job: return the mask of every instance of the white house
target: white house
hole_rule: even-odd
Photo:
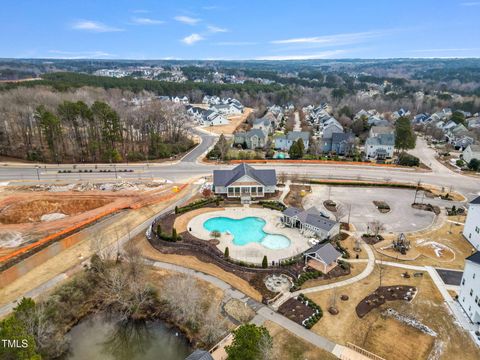
[[[240,165],[230,170],[213,170],[213,179],[214,193],[220,195],[225,195],[230,198],[242,198],[242,201],[251,199],[253,197],[257,198],[266,196],[264,194],[274,193],[276,189],[276,185],[277,181],[276,177],[276,173],[274,169],[256,169],[242,162]]]
[[[468,163],[473,159],[475,159],[480,160],[480,145],[468,145],[462,154],[463,160],[467,162]]]
[[[229,124],[229,120],[228,120],[220,114],[218,112],[210,110],[208,110],[202,114],[202,117],[200,121],[200,125],[203,126],[210,126],[225,125]]]
[[[241,109],[238,105],[231,103],[227,104],[223,104],[213,105],[210,108],[222,114],[227,115],[237,115],[242,113],[243,109]]]
[[[465,223],[463,233],[464,237],[478,250],[480,250],[480,195],[470,202],[468,212]]]
[[[480,252],[476,252],[467,258],[465,262],[465,266],[459,292],[459,302],[470,319],[473,323],[479,325],[480,323]]]
[[[289,151],[291,146],[299,139],[302,139],[304,145],[304,149],[307,150],[309,146],[309,142],[310,134],[309,132],[299,131],[290,131],[285,135],[281,135],[275,138],[275,143],[274,145],[275,149],[279,149],[285,151]]]
[[[392,158],[393,156],[395,142],[395,138],[393,134],[379,134],[376,136],[368,138],[365,143],[365,154],[368,159],[381,159]]]

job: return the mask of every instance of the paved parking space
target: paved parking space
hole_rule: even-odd
[[[351,205],[350,223],[353,223],[358,230],[363,231],[367,229],[368,223],[374,220],[378,220],[383,223],[387,232],[403,232],[419,230],[428,227],[432,222],[434,218],[434,213],[421,210],[412,209],[411,205],[414,200],[415,194],[415,190],[390,188],[368,187],[343,187],[320,185],[314,185],[312,188],[312,193],[306,196],[303,203],[304,207],[316,206],[317,208],[325,210],[322,203],[329,198],[334,201],[343,205],[346,213],[342,221],[347,221],[348,215],[348,211]],[[391,210],[389,213],[383,214],[379,212],[372,201],[384,201],[390,206]],[[451,206],[450,202],[424,198],[424,201],[432,203],[436,205],[447,205]],[[418,192],[417,201],[422,198],[422,193]]]
[[[450,270],[444,269],[435,269],[438,274],[442,280],[446,285],[451,285],[458,286],[460,285],[463,274],[463,272],[461,271]]]

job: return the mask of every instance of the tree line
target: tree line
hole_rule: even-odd
[[[184,152],[194,145],[188,134],[188,116],[182,106],[168,102],[156,100],[148,101],[140,105],[131,103],[135,98],[132,94],[116,91],[104,91],[96,89],[82,89],[75,92],[58,93],[44,88],[16,89],[0,93],[0,113],[3,120],[0,124],[0,155],[19,158],[32,161],[53,162],[102,162],[141,161],[150,159],[165,158]]]

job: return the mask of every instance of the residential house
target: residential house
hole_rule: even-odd
[[[463,234],[466,239],[472,244],[472,246],[478,250],[480,250],[480,195],[473,200],[469,204],[468,211],[464,226]]]
[[[415,115],[413,119],[412,118],[412,123],[417,124],[422,124],[429,121],[426,121],[430,118],[430,114],[426,113],[421,113],[416,115]]]
[[[185,358],[185,360],[213,360],[213,358],[211,354],[207,351],[198,349]]]
[[[326,274],[328,273],[338,265],[338,260],[341,258],[342,254],[333,247],[331,243],[323,243],[321,244],[317,244],[311,248],[304,252],[305,264],[309,266],[314,269]]]
[[[322,151],[324,152],[328,152],[332,151],[332,144],[333,134],[338,133],[343,133],[343,128],[338,121],[334,120],[336,121],[331,121],[329,124],[324,127],[321,133],[321,137]]]
[[[459,149],[463,151],[465,149],[470,145],[471,145],[474,143],[474,139],[472,137],[468,136],[462,136],[458,138],[457,137],[454,141],[453,139],[453,145],[455,149],[459,150]]]
[[[309,146],[309,142],[310,134],[309,132],[301,131],[290,131],[285,135],[281,135],[275,138],[275,142],[274,147],[279,150],[285,151],[289,151],[291,146],[299,139],[302,139],[304,146],[305,150],[307,150]]]
[[[236,115],[241,114],[243,110],[239,106],[235,104],[230,103],[228,104],[220,104],[212,105],[211,108],[212,109],[224,115]]]
[[[257,119],[253,120],[252,125],[252,129],[258,129],[262,130],[266,133],[268,134],[272,134],[274,129],[273,130],[272,124],[272,120],[269,119],[264,117],[265,118]]]
[[[170,100],[175,103],[180,103],[185,105],[189,104],[189,100],[188,97],[184,96],[183,97],[175,96],[176,97],[172,97]]]
[[[353,151],[355,143],[355,138],[354,134],[350,133],[333,133],[332,136],[331,148],[331,152],[332,152],[338,155],[348,155]]]
[[[467,146],[463,152],[462,155],[463,160],[468,163],[473,159],[475,159],[480,160],[480,145],[475,145],[471,144]]]
[[[475,116],[477,117],[473,117],[466,119],[468,125],[467,126],[469,130],[473,129],[480,128],[480,116]]]
[[[307,236],[315,236],[322,240],[331,238],[339,233],[340,229],[340,223],[329,219],[326,215],[320,212],[317,208],[313,207],[306,210],[301,210],[294,207],[289,207],[282,212],[282,223],[288,227],[297,228]]]
[[[394,135],[395,131],[394,128],[393,128],[389,126],[372,126],[370,129],[369,133],[369,137],[376,137],[381,134],[390,134]]]
[[[277,181],[275,169],[255,169],[249,165],[243,163],[230,170],[213,170],[213,189],[215,194],[220,195],[225,195],[230,198],[242,198],[242,200],[248,200],[252,198],[259,198],[263,197],[267,194],[275,193]]]
[[[480,252],[476,252],[468,257],[465,262],[465,266],[461,282],[458,300],[472,323],[477,325],[480,332],[480,329],[480,306]]]
[[[206,110],[206,111],[202,113],[202,116],[200,120],[200,125],[203,126],[210,126],[225,125],[229,124],[229,120],[227,120],[227,119],[217,112],[212,110]]]
[[[371,110],[367,111],[363,109],[362,109],[356,113],[354,117],[354,120],[357,120],[363,118],[361,117],[368,118],[374,116],[378,114],[376,110]]]
[[[236,132],[234,135],[234,145],[240,145],[245,148],[253,150],[259,148],[263,148],[266,146],[268,138],[268,133],[262,129],[254,128],[246,132]]]
[[[367,138],[365,145],[365,155],[367,159],[373,159],[382,160],[393,157],[394,148],[395,144],[395,136],[392,134],[379,134],[378,136],[372,137]]]
[[[388,126],[390,125],[389,121],[385,119],[379,115],[371,115],[367,120],[367,124],[371,126]]]
[[[406,117],[410,116],[410,111],[406,110],[402,108],[392,113],[392,119],[395,120],[396,120],[401,117]]]

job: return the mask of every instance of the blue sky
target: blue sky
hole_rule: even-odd
[[[230,1],[198,0],[143,1],[111,0],[2,0],[0,18],[0,57],[45,58],[156,59],[274,59],[355,58],[425,57],[480,57],[480,1],[468,0],[316,0],[255,0]]]

